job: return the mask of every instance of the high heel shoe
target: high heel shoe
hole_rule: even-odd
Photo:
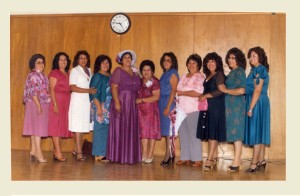
[[[40,163],[46,163],[47,161],[45,158],[41,157],[39,157],[35,156],[35,160],[39,162]]]
[[[259,169],[261,170],[265,170],[266,166],[266,164],[267,164],[265,160],[264,160],[260,162],[260,166]]]
[[[164,160],[159,164],[162,166],[166,166],[170,164],[170,163],[174,163],[175,159],[175,156],[172,157],[170,156],[167,161],[164,161]]]
[[[30,161],[35,161],[35,155],[34,154],[30,154]]]
[[[84,161],[85,159],[85,155],[84,157],[83,153],[80,153],[76,152],[76,155],[77,161]]]
[[[214,161],[215,160],[211,160],[207,159],[206,162],[207,164],[207,162],[211,162],[211,165],[210,166],[206,165],[204,167],[204,171],[207,172],[211,171],[214,167],[216,164]]]
[[[73,151],[71,152],[74,158],[75,157],[77,156],[77,152],[75,150],[71,150]]]
[[[57,157],[57,156],[53,154],[53,159],[56,161],[62,162],[66,162],[67,158],[65,157]]]
[[[151,158],[146,158],[144,162],[148,164],[153,162],[153,157]]]
[[[261,168],[260,162],[256,162],[258,163],[251,163],[250,166],[245,172],[249,173],[253,173],[259,170],[260,166]],[[251,165],[255,165],[256,167],[255,168],[251,168]]]
[[[229,166],[227,170],[233,172],[241,170],[241,166]]]

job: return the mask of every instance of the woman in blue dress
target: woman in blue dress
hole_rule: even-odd
[[[250,73],[247,78],[246,83],[246,107],[247,113],[245,131],[244,144],[254,146],[253,154],[253,158],[249,168],[246,172],[255,172],[260,169],[264,170],[266,166],[266,162],[264,158],[265,154],[265,146],[270,144],[270,104],[269,99],[267,94],[269,83],[269,76],[268,72],[269,68],[267,57],[263,48],[259,47],[255,47],[250,49],[249,48],[248,57],[252,68]]]
[[[177,59],[173,52],[164,53],[160,60],[160,64],[163,70],[163,74],[160,79],[160,87],[161,85],[159,104],[160,119],[161,133],[161,137],[165,137],[166,145],[166,151],[164,159],[161,163],[162,166],[169,165],[171,161],[173,164],[175,156],[174,149],[174,143],[169,139],[174,139],[174,134],[175,114],[175,96],[177,89],[177,85],[179,80]]]
[[[110,103],[112,98],[109,83],[111,72],[112,62],[109,56],[104,55],[100,55],[95,59],[94,70],[94,74],[91,80],[90,88],[96,88],[98,92],[94,95],[90,94],[91,108],[91,118],[94,123],[93,130],[94,131],[93,136],[93,142],[92,155],[95,156],[95,160],[106,161],[106,152],[107,140],[109,124],[109,113]]]
[[[246,61],[245,54],[241,50],[237,48],[231,48],[227,53],[225,60],[227,64],[231,70],[227,77],[225,82],[226,86],[223,84],[218,86],[219,90],[226,93],[225,98],[225,104],[226,126],[226,141],[234,143],[234,158],[232,164],[228,168],[229,171],[237,171],[241,169],[242,162],[241,158],[242,150],[242,142],[244,138],[245,122],[245,114],[246,116],[245,107],[245,99],[244,95],[246,86],[246,73],[245,75]]]

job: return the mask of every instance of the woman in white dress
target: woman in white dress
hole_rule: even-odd
[[[72,92],[71,97],[69,111],[69,130],[75,133],[75,140],[76,148],[73,153],[76,157],[78,161],[84,161],[85,157],[83,156],[81,147],[82,141],[82,133],[86,133],[90,131],[90,107],[89,94],[96,94],[96,88],[89,88],[89,84],[92,77],[92,74],[90,68],[90,57],[87,51],[78,51],[74,58],[73,64],[73,68],[70,74],[69,84]]]

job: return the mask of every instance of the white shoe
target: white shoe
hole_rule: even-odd
[[[153,157],[151,158],[147,158],[145,161],[145,163],[148,163],[146,164],[151,163],[153,162]]]
[[[142,162],[144,162],[149,158],[146,157],[142,157]]]

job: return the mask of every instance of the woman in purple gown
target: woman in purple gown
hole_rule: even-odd
[[[111,90],[113,98],[111,102],[109,131],[108,136],[107,155],[107,159],[113,162],[133,164],[141,162],[141,148],[138,127],[138,114],[136,100],[138,91],[141,84],[140,78],[138,74],[137,69],[133,67],[136,59],[136,56],[134,52],[130,50],[124,50],[117,55],[117,62],[121,65],[115,69],[110,79]]]

